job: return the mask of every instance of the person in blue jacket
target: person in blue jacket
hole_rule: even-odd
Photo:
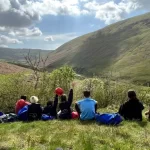
[[[83,93],[85,98],[81,100],[76,102],[75,107],[76,111],[78,112],[80,116],[80,120],[91,120],[95,119],[95,115],[97,111],[97,101],[94,101],[96,100],[90,98],[90,91],[84,91]]]

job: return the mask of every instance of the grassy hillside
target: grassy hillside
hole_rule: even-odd
[[[79,72],[86,74],[103,74],[111,71],[112,75],[116,77],[120,77],[126,79],[130,79],[130,78],[134,81],[140,81],[145,82],[150,81],[150,71],[147,67],[149,66],[150,62],[150,44],[149,40],[150,36],[150,13],[144,15],[136,17],[116,23],[98,31],[82,36],[71,41],[59,47],[56,51],[51,54],[49,61],[49,68],[57,67],[63,64],[67,64],[71,65]]]
[[[27,72],[32,71],[30,69],[26,69],[26,68],[11,64],[3,62],[0,62],[0,74],[11,74],[23,72]]]
[[[27,123],[18,122],[9,124],[0,124],[0,149],[3,150],[149,150],[150,146],[150,123],[145,120],[142,122],[125,122],[121,123],[118,127],[99,125],[94,122],[80,122],[79,120],[65,121],[61,121],[58,120],[54,121],[50,121],[46,122],[42,121]],[[104,109],[106,110],[99,110],[102,112],[110,112],[115,110]]]
[[[26,56],[28,54],[29,50],[30,49],[16,49],[4,48],[0,48],[0,60],[6,61],[9,62],[21,63],[19,62],[23,63],[24,61],[24,56]],[[31,56],[36,57],[34,56],[38,56],[39,52],[40,52],[42,56],[45,56],[50,53],[50,51],[42,50],[35,49],[31,49],[30,52]]]

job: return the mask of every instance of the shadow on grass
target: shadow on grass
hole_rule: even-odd
[[[1,147],[0,145],[0,150],[12,150],[14,148],[12,147]]]
[[[148,121],[144,120],[143,121],[139,121],[137,122],[140,127],[146,127],[148,123]]]
[[[125,126],[123,125],[125,124],[121,123],[117,125],[113,124],[115,125],[111,125],[110,123],[110,125],[99,123],[94,120],[89,120],[91,121],[79,121],[81,125],[94,125],[94,124],[99,126],[112,127],[116,128],[121,126]]]
[[[83,125],[87,125],[96,124],[96,121],[94,120],[83,121],[79,120],[79,123]]]

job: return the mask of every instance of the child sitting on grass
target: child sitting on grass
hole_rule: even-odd
[[[57,111],[56,111],[58,103],[58,96],[56,93],[54,100],[54,102],[50,100],[50,101],[47,102],[47,106],[45,108],[44,106],[43,114],[45,114],[54,118],[57,119]]]
[[[28,106],[28,121],[31,121],[40,120],[42,115],[42,108],[40,104],[37,102],[39,101],[38,97],[34,96],[33,95],[30,99],[31,105]]]
[[[71,107],[73,99],[73,89],[70,89],[69,96],[68,94],[68,99],[67,101],[67,97],[64,93],[60,98],[61,98],[61,103],[60,101],[59,107],[60,111],[58,113],[58,117],[61,119],[71,119],[72,118],[71,114],[72,112]]]
[[[25,96],[21,96],[19,100],[16,102],[15,109],[15,113],[18,114],[18,113],[24,106],[29,105],[31,104],[27,101],[26,102],[27,97]]]
[[[119,110],[119,114],[124,117],[125,120],[137,120],[142,121],[142,111],[144,108],[143,104],[138,99],[135,92],[136,91],[130,90],[128,92],[128,98],[129,98],[127,102],[126,102],[122,105],[121,105]]]

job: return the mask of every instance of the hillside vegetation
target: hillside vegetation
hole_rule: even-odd
[[[150,69],[148,69],[150,62],[150,41],[149,43],[150,35],[150,13],[144,15],[125,20],[106,27],[106,28],[97,31],[80,37],[73,40],[65,44],[60,47],[50,55],[48,66],[49,69],[61,66],[61,65],[66,64],[72,65],[79,73],[82,73],[87,75],[91,75],[95,74],[100,75],[106,74],[111,71],[111,75],[115,77],[119,77],[123,79],[130,79],[133,81],[139,81],[143,83],[150,81]]]
[[[17,49],[5,48],[1,48],[0,46],[0,60],[3,61],[17,63],[25,63],[24,55],[25,56],[28,54],[29,50],[29,49]],[[34,49],[30,49],[30,56],[32,56],[34,59],[34,57],[39,55],[39,51],[41,54],[41,56],[45,56],[51,52],[51,51],[42,50]]]
[[[87,90],[87,89],[91,91],[91,94],[93,98],[97,100],[100,108],[104,108],[110,106],[117,107],[127,99],[127,90],[132,89],[136,90],[138,97],[142,100],[145,105],[149,105],[150,96],[149,95],[150,91],[150,87],[137,86],[128,82],[112,81],[110,79],[90,78],[81,79],[77,79],[76,76],[75,72],[70,67],[66,66],[64,66],[51,72],[50,74],[46,72],[42,72],[38,74],[39,78],[39,80],[35,77],[35,73],[31,74],[31,72],[27,74],[22,73],[18,74],[2,75],[0,75],[0,110],[4,112],[14,112],[14,107],[16,102],[20,97],[22,95],[27,95],[29,100],[30,96],[31,96],[35,95],[39,97],[40,103],[44,106],[49,99],[53,98],[55,94],[54,91],[56,87],[62,87],[67,95],[71,87],[72,82],[74,82],[76,86],[75,85],[74,92],[74,102],[82,98],[83,96],[82,90]]]

